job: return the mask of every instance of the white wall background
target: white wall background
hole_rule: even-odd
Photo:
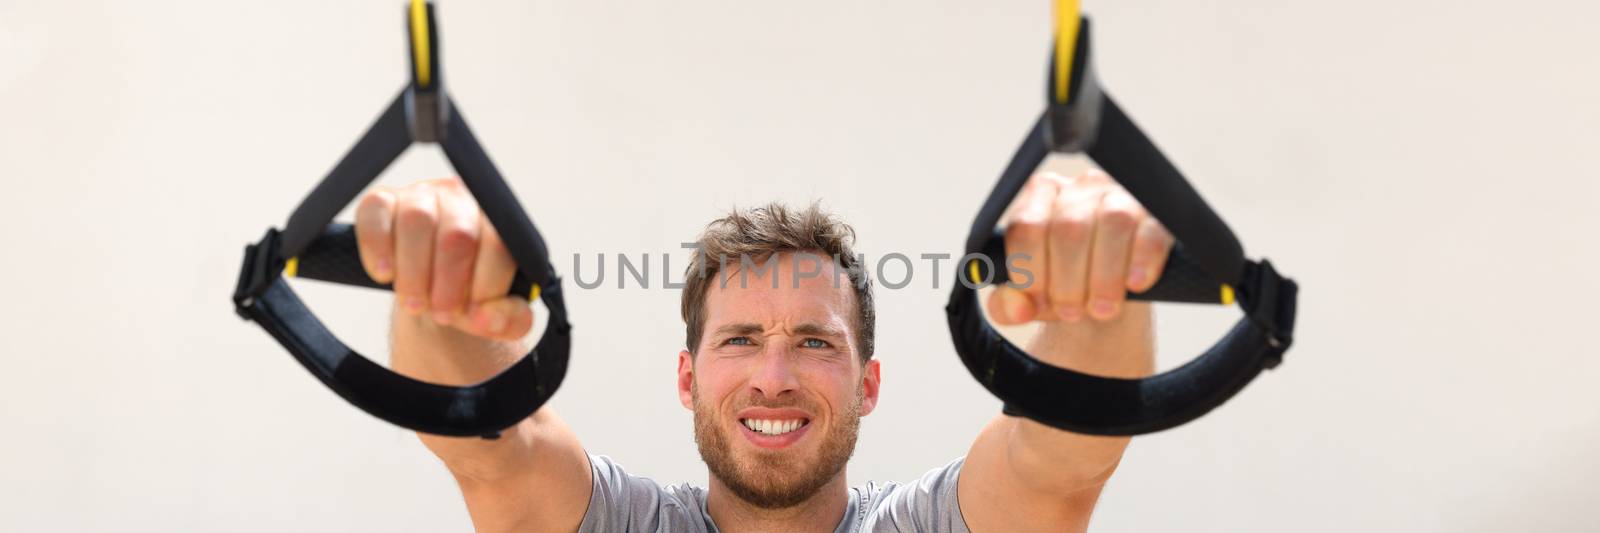
[[[1253,255],[1267,255],[1304,284],[1298,342],[1286,361],[1213,415],[1175,430],[1136,439],[1094,518],[1097,531],[1594,531],[1599,529],[1600,357],[1592,342],[1599,223],[1594,149],[1600,141],[1600,38],[1593,30],[1600,8],[1585,2],[1092,2],[1101,77],[1237,230]],[[406,72],[401,2],[31,2],[0,0],[0,381],[0,531],[460,531],[471,527],[450,477],[410,434],[357,412],[314,381],[259,329],[234,317],[228,300],[244,244],[279,223],[400,87]],[[1049,2],[697,2],[446,2],[440,7],[447,82],[557,254],[668,253],[728,206],[821,198],[857,225],[865,253],[958,253],[968,221],[1041,102]],[[571,294],[578,346],[569,378],[554,402],[591,447],[661,481],[705,481],[670,375],[681,339],[675,290],[610,287]],[[961,453],[997,404],[966,375],[949,348],[940,308],[947,294],[922,270],[912,288],[880,292],[884,403],[865,423],[851,479],[908,479]],[[384,295],[301,284],[318,310],[361,350],[384,354]],[[1162,366],[1181,364],[1235,317],[1221,310],[1163,309]],[[450,172],[435,148],[413,150],[382,179],[397,184]]]

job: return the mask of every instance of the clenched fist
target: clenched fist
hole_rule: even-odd
[[[1174,240],[1164,227],[1141,207],[1133,197],[1104,172],[1092,170],[1073,178],[1047,172],[1034,175],[1012,204],[1005,236],[1008,254],[1026,254],[1030,259],[1016,259],[1014,267],[1032,272],[1035,280],[1025,289],[1001,285],[989,296],[988,307],[992,320],[1001,324],[1018,324],[1035,320],[1077,322],[1087,317],[1103,321],[1118,317],[1128,291],[1141,292],[1150,288],[1159,277]]]
[[[418,182],[400,188],[376,187],[361,198],[356,215],[356,231],[362,265],[370,277],[381,283],[393,283],[397,306],[412,316],[428,315],[435,323],[490,339],[515,340],[525,336],[533,325],[533,311],[526,299],[507,295],[516,271],[515,262],[459,177]]]

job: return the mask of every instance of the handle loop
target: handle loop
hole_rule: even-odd
[[[1088,19],[1078,16],[1076,1],[1058,1],[1058,14],[1074,17],[1075,24],[1062,25],[1052,59],[1046,108],[1009,163],[974,220],[966,242],[968,267],[959,275],[946,308],[948,324],[958,355],[978,382],[1005,403],[1005,412],[1071,432],[1102,435],[1137,435],[1171,428],[1198,418],[1232,397],[1264,369],[1275,367],[1291,344],[1298,285],[1277,273],[1268,261],[1247,261],[1237,238],[1187,181],[1098,84],[1090,64]],[[1157,286],[1133,299],[1239,304],[1245,315],[1220,341],[1191,362],[1168,372],[1138,380],[1095,376],[1042,363],[1002,337],[983,319],[973,282],[1005,282],[1003,238],[995,228],[1007,207],[1050,151],[1087,153],[1174,234],[1178,243]]]
[[[438,62],[439,43],[431,4],[417,0],[408,8],[408,27],[412,41],[412,79],[361,138],[293,212],[282,231],[271,227],[259,242],[248,246],[233,297],[237,314],[260,325],[317,378],[350,403],[383,420],[413,430],[443,435],[497,437],[500,431],[529,416],[549,399],[564,379],[570,350],[570,328],[561,288],[544,241],[502,177],[443,88]],[[532,350],[511,367],[483,383],[462,387],[437,385],[405,377],[367,359],[338,340],[297,297],[285,279],[285,274],[366,287],[389,288],[366,277],[350,226],[330,222],[355,197],[413,143],[438,143],[500,236],[519,268],[511,292],[544,302],[549,312],[546,331]]]

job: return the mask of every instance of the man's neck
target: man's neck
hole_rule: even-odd
[[[792,507],[781,509],[767,509],[756,507],[734,495],[716,476],[712,476],[708,485],[707,508],[713,521],[722,533],[735,533],[781,531],[830,533],[834,531],[843,518],[850,496],[843,471],[808,499]]]

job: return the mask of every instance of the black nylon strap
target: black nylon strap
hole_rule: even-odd
[[[549,261],[547,245],[519,202],[468,126],[458,106],[451,99],[450,106],[452,110],[445,137],[441,145],[448,159],[460,174],[463,181],[502,238],[521,271],[542,287],[556,277]]]
[[[956,347],[970,373],[995,396],[1004,402],[1007,412],[1057,428],[1078,433],[1102,435],[1136,435],[1164,430],[1192,421],[1226,401],[1252,379],[1282,351],[1268,346],[1265,333],[1251,321],[1238,322],[1219,343],[1182,367],[1144,379],[1119,379],[1091,375],[1042,363],[1003,338],[987,324],[979,310],[976,290],[955,290],[946,311]]]
[[[965,249],[969,254],[983,250],[1012,199],[1016,197],[1050,152],[1046,142],[1047,126],[1045,118],[1041,117],[1034,124],[1004,170],[995,186],[987,197],[970,227]]]
[[[1111,97],[1102,90],[1103,106],[1100,113],[1100,128],[1095,142],[1087,151],[1087,155],[1126,189],[1183,244],[1200,269],[1223,283],[1238,285],[1243,272],[1244,252],[1235,235],[1166,157],[1120,108]]]
[[[559,288],[543,291],[541,297],[551,311],[546,332],[528,354],[495,377],[477,385],[461,387],[437,385],[403,376],[371,361],[343,344],[316,318],[281,277],[271,283],[256,302],[243,311],[283,345],[312,374],[349,403],[388,422],[417,431],[450,436],[491,436],[529,416],[559,388],[565,374],[571,334]]]
[[[281,259],[297,256],[315,239],[319,236],[330,221],[412,144],[407,129],[403,90],[331,171],[302,201],[291,215],[284,228]]]

